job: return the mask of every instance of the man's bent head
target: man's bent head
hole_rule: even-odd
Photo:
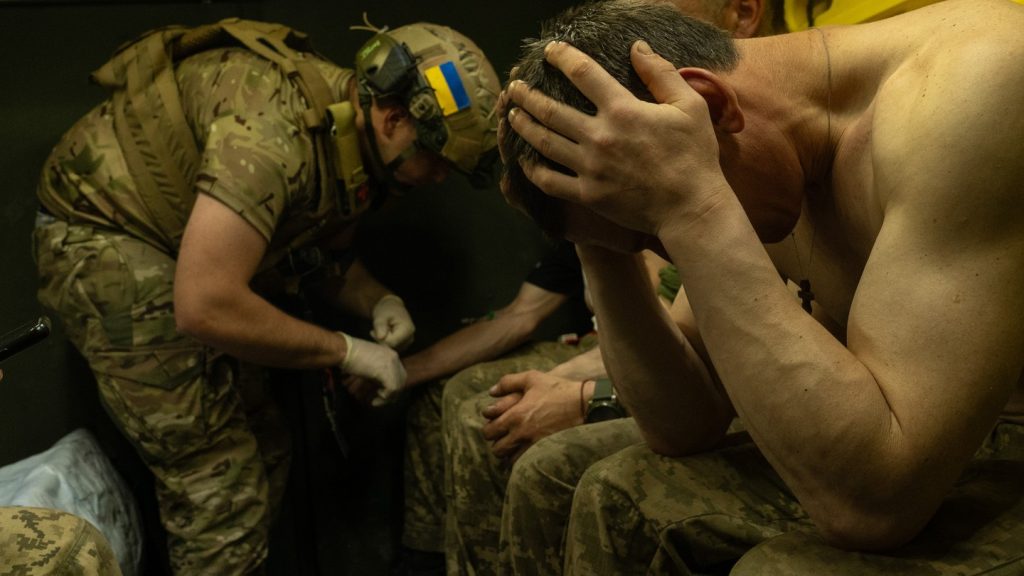
[[[613,77],[640,99],[653,102],[653,97],[633,69],[630,58],[630,47],[639,39],[647,41],[651,48],[679,68],[696,67],[718,72],[731,70],[737,64],[738,56],[731,38],[723,31],[709,24],[684,15],[670,2],[654,0],[604,0],[570,8],[543,25],[540,38],[526,40],[516,68],[516,78],[556,100],[590,114],[596,114],[595,106],[558,70],[545,62],[544,47],[552,41],[565,41],[586,53]],[[526,178],[518,161],[539,162],[564,172],[568,170],[543,157],[513,130],[505,130],[501,142],[505,163],[503,176],[506,180],[505,190],[508,201],[526,211],[549,236],[562,237],[565,231],[565,212],[562,201],[547,196]]]

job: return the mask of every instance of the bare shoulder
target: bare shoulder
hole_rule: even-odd
[[[1024,131],[1024,68],[1024,6],[1005,0],[970,2],[949,0],[942,9],[929,12],[916,33],[918,49],[909,51],[890,77],[880,87],[875,101],[872,143],[877,185],[888,188],[879,192],[889,200],[917,203],[924,200],[938,209],[942,204],[955,211],[968,201],[978,208],[988,205],[1001,212],[1008,202],[1019,206],[1024,183],[1024,163],[1019,162]]]

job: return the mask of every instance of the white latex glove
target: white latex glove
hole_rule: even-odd
[[[393,294],[389,294],[382,297],[375,305],[372,311],[373,328],[370,334],[377,342],[398,350],[402,350],[412,343],[415,330],[415,326],[401,298]]]
[[[397,354],[394,350],[385,346],[357,338],[341,333],[346,340],[347,348],[347,354],[341,366],[342,371],[348,374],[359,376],[378,382],[381,386],[378,392],[378,398],[384,401],[388,400],[403,387],[406,377],[406,371]]]

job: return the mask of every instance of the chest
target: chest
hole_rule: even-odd
[[[789,238],[767,248],[781,274],[796,285],[803,280],[809,280],[816,307],[839,326],[844,326],[862,273],[882,224],[885,199],[875,179],[872,145],[873,127],[873,113],[869,110],[862,118],[848,126],[836,150],[829,179],[808,190],[799,220]]]
[[[822,313],[839,326],[845,327],[854,294],[866,261],[839,236],[834,233],[834,219],[822,216],[805,204],[804,212],[788,239],[766,247],[780,274],[787,280],[796,297],[796,288],[803,280],[808,282],[814,299],[815,315]]]

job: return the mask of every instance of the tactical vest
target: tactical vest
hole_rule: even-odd
[[[130,173],[160,235],[159,242],[168,254],[176,255],[195,197],[193,183],[200,161],[200,153],[185,117],[175,76],[175,63],[190,55],[214,48],[244,47],[279,66],[302,95],[308,107],[302,114],[302,121],[314,144],[319,196],[315,211],[317,224],[307,229],[265,257],[261,270],[267,269],[288,255],[292,249],[309,243],[331,218],[353,219],[369,207],[367,180],[359,155],[353,118],[347,118],[348,145],[332,146],[328,129],[328,106],[338,107],[327,84],[313,62],[301,53],[315,53],[307,36],[283,25],[230,18],[213,24],[192,28],[173,26],[150,31],[137,40],[120,47],[111,60],[92,75],[92,80],[111,91],[114,127]],[[348,192],[342,200],[338,193],[338,170]],[[55,214],[73,222],[75,214]],[[353,73],[348,70],[343,78],[344,86]]]

